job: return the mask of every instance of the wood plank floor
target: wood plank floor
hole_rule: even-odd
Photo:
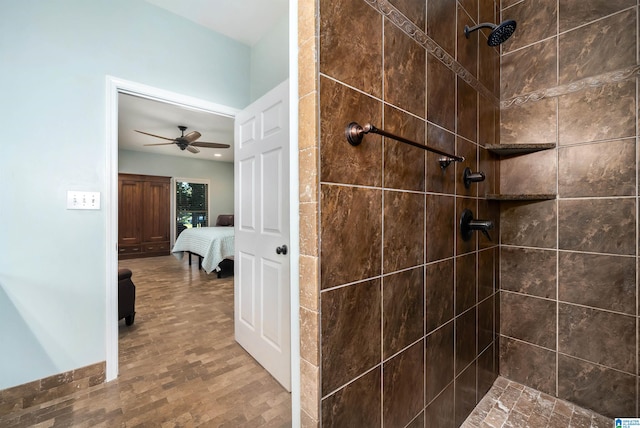
[[[0,418],[0,427],[50,426],[79,427],[133,427],[144,426],[179,427],[200,426],[223,427],[286,427],[291,425],[291,396],[244,350],[233,340],[233,277],[219,279],[215,273],[209,274],[197,270],[197,262],[190,268],[186,260],[180,261],[172,256],[120,261],[120,266],[132,269],[137,294],[135,323],[128,328],[121,319],[119,326],[120,375],[118,379],[27,410]]]

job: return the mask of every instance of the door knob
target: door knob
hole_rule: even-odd
[[[282,245],[282,246],[276,248],[276,253],[279,254],[286,255],[288,250],[286,245]]]

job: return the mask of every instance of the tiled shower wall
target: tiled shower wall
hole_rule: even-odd
[[[300,96],[301,358],[303,425],[366,427],[459,426],[491,385],[497,374],[497,330],[498,204],[487,202],[483,195],[497,191],[497,161],[483,147],[498,142],[499,112],[499,51],[486,45],[486,33],[474,32],[469,40],[463,36],[463,25],[495,20],[499,9],[492,1],[320,0],[300,4]],[[441,170],[437,155],[369,133],[359,147],[349,146],[344,135],[347,123],[371,123],[390,132],[467,157],[465,162]],[[496,220],[492,242],[480,235],[465,243],[458,235],[459,216],[468,207],[476,217]],[[462,171],[466,167],[487,173],[487,181],[466,188],[462,181]]]
[[[637,173],[638,108],[638,2],[634,0],[502,0],[502,17],[518,21],[518,31],[503,47],[501,62],[501,143],[557,143],[557,149],[501,160],[501,193],[558,193],[557,200],[501,203],[501,259],[500,370],[504,376],[611,417],[638,415],[638,299],[637,279],[638,247],[637,220],[638,198]]]

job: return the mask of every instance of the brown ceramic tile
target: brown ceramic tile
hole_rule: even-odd
[[[426,402],[429,403],[449,384],[454,380],[454,322],[450,322],[427,336],[426,343],[426,365],[425,369],[426,377]]]
[[[610,417],[619,417],[623,415],[635,415],[636,409],[636,377],[614,370],[579,360],[560,354],[558,358],[558,397],[569,401],[578,405],[590,408],[603,415]]]
[[[410,0],[390,0],[389,2],[395,7],[408,19],[412,22],[419,28],[424,31],[425,30],[426,4],[425,2],[418,2]]]
[[[508,290],[540,297],[551,298],[556,298],[556,264],[557,252],[555,251],[508,247],[501,247],[501,286],[503,290]]]
[[[425,191],[425,167],[426,151],[384,137],[384,187],[407,190],[420,191]],[[385,105],[384,112],[384,130],[421,143],[425,142],[425,122],[401,111]]]
[[[516,31],[504,46],[503,51],[505,53],[537,42],[556,35],[557,15],[557,0],[526,0],[511,7],[505,15],[504,19],[512,19],[516,21],[518,25]]]
[[[499,144],[496,126],[496,119],[500,114],[499,108],[481,94],[479,96],[478,113],[479,117],[478,128],[478,144],[485,146],[491,144]]]
[[[385,101],[421,117],[425,117],[426,68],[426,50],[396,26],[387,21],[385,26],[384,35],[384,97]]]
[[[449,167],[443,170],[438,161],[442,156],[434,153],[428,152],[426,169],[427,175],[427,182],[426,187],[427,191],[439,193],[454,194],[455,190],[455,168]],[[450,153],[455,154],[455,135],[428,122],[427,127],[427,144],[432,147]]]
[[[381,427],[381,371],[379,367],[371,371],[361,378],[332,395],[322,400],[322,426],[328,427],[339,426],[354,426]]]
[[[448,53],[452,56],[455,54],[456,26],[456,2],[451,0],[432,0],[427,2],[427,35]]]
[[[631,373],[636,373],[636,344],[635,317],[608,312],[564,303],[559,303],[558,332],[558,348],[559,352]]]
[[[471,253],[456,258],[456,285],[455,296],[456,316],[472,307],[476,304],[476,253]]]
[[[545,201],[541,202],[516,202],[502,203],[500,226],[501,228],[501,244],[516,245],[533,247],[552,248],[556,248],[556,201]]]
[[[385,273],[393,272],[402,269],[419,265],[424,262],[424,244],[425,236],[424,223],[425,195],[406,192],[384,191],[384,198],[383,268]]]
[[[426,234],[427,244],[427,261],[429,262],[448,258],[453,256],[454,233],[455,217],[455,197],[436,195],[427,195],[427,230]]]
[[[636,261],[630,257],[560,252],[559,257],[559,268],[558,295],[560,300],[573,303],[635,315],[636,311]]]
[[[459,137],[457,137],[457,155],[461,156],[465,158],[465,162],[456,162],[449,167],[455,167],[456,175],[456,195],[473,197],[477,196],[478,190],[479,182],[471,182],[468,188],[464,185],[464,172],[465,168],[469,168],[471,172],[479,172],[478,166],[477,155],[478,148],[477,145],[469,141]]]
[[[514,106],[500,111],[500,144],[506,144],[541,143],[556,143],[557,139],[557,103],[556,99],[548,98],[540,101],[527,103],[518,106]]]
[[[460,78],[458,76],[457,107],[457,133],[469,140],[476,143],[477,137],[478,100],[478,95],[475,89],[470,86]]]
[[[558,97],[559,131],[559,144],[570,144],[635,136],[635,122],[636,110],[634,81],[625,81],[594,88],[590,88]]]
[[[556,303],[552,301],[504,291],[501,294],[500,334],[507,336],[551,349],[556,349]]]
[[[330,0],[320,0],[319,4],[320,16],[320,43],[319,56],[320,72],[328,75],[356,88],[380,98],[382,93],[382,15],[365,2],[337,2]]]
[[[625,68],[636,64],[637,42],[637,29],[636,11],[632,9],[611,16],[563,34],[559,36],[559,83],[564,84],[588,77]]]
[[[474,22],[478,22],[478,6],[479,0],[458,0],[458,2],[462,7],[466,13],[470,16],[473,21]]]
[[[465,209],[469,209],[472,213],[474,219],[482,219],[478,212],[477,205],[477,200],[470,198],[456,197],[456,216],[455,220],[456,232],[456,254],[459,255],[465,254],[476,250],[477,241],[482,233],[478,231],[474,231],[468,241],[465,241],[462,236],[460,229],[460,219]],[[486,239],[483,235],[481,239]]]
[[[381,121],[381,104],[373,99],[336,82],[322,77],[320,87],[321,115],[320,154],[321,158],[320,173],[320,181],[376,186],[380,186],[382,177],[382,137],[372,134],[366,135],[360,145],[356,147],[350,145],[345,138],[345,128],[349,123],[354,121],[363,126],[369,122],[377,126]]]
[[[426,267],[426,300],[427,304],[426,323],[427,334],[454,318],[454,272],[453,268],[454,264],[453,259],[452,259],[431,264]]]
[[[476,396],[476,362],[474,362],[457,377],[455,381],[455,418],[456,426],[460,426],[472,411],[477,403]]]
[[[503,194],[518,195],[523,194],[553,194],[557,193],[557,155],[555,150],[545,150],[523,156],[506,157],[501,160],[500,165],[500,192]]]
[[[478,300],[481,301],[495,293],[495,272],[497,263],[495,263],[495,255],[496,249],[489,249],[478,252]]]
[[[635,255],[636,240],[635,235],[635,214],[636,208],[634,199],[596,199],[592,200],[559,200],[558,224],[559,230],[559,248],[561,249],[616,254]]]
[[[494,365],[495,356],[494,353],[495,351],[494,346],[490,346],[478,357],[477,364],[477,370],[478,398],[480,399],[485,396],[492,386],[498,375],[498,371]]]
[[[424,407],[424,383],[422,373],[424,373],[424,342],[420,341],[385,363],[383,369],[383,425],[393,427],[403,427],[421,412]]]
[[[391,275],[383,278],[383,358],[388,358],[417,340],[424,335],[424,268],[418,268]]]
[[[492,0],[490,1],[479,1],[479,17],[478,22],[497,22],[496,14],[497,8],[494,1]]]
[[[501,73],[501,97],[505,99],[557,85],[556,72],[557,53],[555,37],[511,53],[502,56]]]
[[[525,342],[510,339],[506,337],[501,337],[500,342],[500,374],[514,381],[523,383],[544,392],[555,394],[556,356],[555,352],[531,345]]]
[[[455,75],[452,71],[433,55],[429,54],[427,58],[427,119],[431,122],[451,131],[455,131],[455,108],[456,104],[455,95]]]
[[[486,42],[481,32],[477,31],[470,33],[469,38],[465,38],[464,31],[465,26],[472,27],[476,24],[475,23],[458,2],[457,11],[458,15],[456,35],[457,41],[457,55],[456,59],[469,73],[475,77],[478,75],[478,46],[479,40],[483,43],[487,43]]]
[[[477,357],[477,351],[476,340],[478,327],[477,320],[476,308],[473,308],[455,318],[455,367],[457,376]]]
[[[381,285],[379,279],[340,288],[322,293],[321,299],[322,319],[321,323],[322,361],[322,395],[328,394],[381,362],[381,308]]]
[[[408,424],[406,428],[423,428],[425,423],[424,416],[424,411],[422,411],[409,425]]]
[[[452,382],[440,396],[439,396],[428,405],[425,411],[425,419],[431,426],[441,428],[455,428],[456,426],[454,420],[454,404],[455,400],[454,395],[454,385]]]
[[[558,175],[558,189],[560,197],[583,197],[632,196],[636,194],[636,166],[635,162],[636,146],[635,138],[561,148],[558,151],[559,170]]]
[[[478,351],[481,352],[485,350],[494,340],[494,297],[491,297],[478,304]]]
[[[634,0],[611,0],[607,1],[599,0],[559,0],[559,30],[563,32],[588,23],[632,6],[636,4]]]
[[[478,36],[481,37],[478,46],[479,50],[478,59],[478,79],[498,101],[500,98],[500,56],[498,48],[488,46],[486,37],[484,33]]]
[[[328,185],[321,185],[321,222],[322,226],[321,237],[321,288],[327,288],[375,276],[381,274],[381,254],[380,250],[382,242],[382,192],[377,190]]]

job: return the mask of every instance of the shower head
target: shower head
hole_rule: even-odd
[[[497,25],[490,23],[483,23],[470,28],[465,25],[464,31],[466,38],[469,38],[470,33],[481,28],[491,28],[492,30],[488,37],[488,46],[497,46],[507,40],[516,30],[516,20],[507,20]]]

